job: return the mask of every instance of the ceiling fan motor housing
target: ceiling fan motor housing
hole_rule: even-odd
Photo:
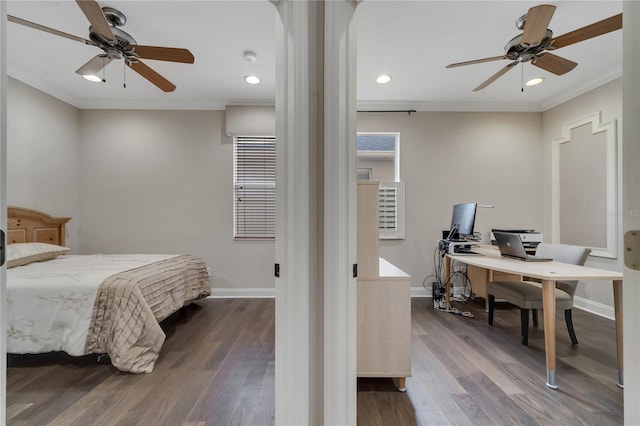
[[[136,46],[137,42],[131,35],[120,29],[115,27],[110,28],[117,41],[115,43],[105,39],[99,34],[94,31],[92,26],[90,26],[89,31],[90,32],[89,36],[91,40],[107,54],[107,56],[113,59],[119,59],[133,55],[133,51],[132,46]]]
[[[525,62],[535,58],[536,57],[545,50],[550,48],[551,41],[553,40],[553,34],[551,30],[547,28],[545,36],[539,44],[535,46],[522,45],[522,34],[519,35],[510,40],[505,46],[505,56],[511,60],[517,60],[521,62]]]

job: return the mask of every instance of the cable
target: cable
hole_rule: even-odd
[[[442,309],[436,308],[436,310],[456,314],[465,317],[470,318],[474,318],[474,316],[471,312],[459,310],[455,308],[447,309]]]
[[[455,298],[454,301],[460,301],[466,304],[470,301],[471,296],[472,292],[472,284],[467,274],[466,264],[463,264],[463,269],[455,270],[455,261],[452,261],[452,271],[450,281],[458,277],[462,277],[464,284],[461,298]]]
[[[423,288],[428,289],[427,283],[431,280],[431,286],[434,309],[443,312],[448,312],[470,318],[475,317],[470,312],[461,310],[451,306],[451,302],[467,304],[470,300],[471,292],[471,282],[467,274],[465,264],[456,265],[455,261],[451,261],[451,270],[448,276],[444,276],[444,267],[445,257],[448,250],[448,245],[446,240],[438,240],[433,256],[434,266],[434,273],[423,278]],[[450,284],[461,278],[464,283],[461,296],[454,296],[453,293],[454,286]],[[448,284],[451,292],[449,295],[449,306],[445,302],[446,295],[441,293],[445,288]],[[479,240],[479,233],[473,236],[475,241]]]

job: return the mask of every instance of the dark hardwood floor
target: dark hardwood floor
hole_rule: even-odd
[[[545,387],[546,371],[542,320],[539,328],[530,330],[528,348],[520,344],[520,310],[507,304],[500,304],[496,310],[493,326],[488,326],[482,298],[479,303],[455,304],[459,309],[472,312],[473,318],[432,310],[431,299],[414,298],[412,302],[413,341],[412,378],[406,380],[406,394],[396,392],[391,380],[377,379],[359,380],[358,405],[358,423],[362,425],[418,424],[425,425],[623,425],[623,390],[617,387],[615,332],[614,322],[574,308],[574,324],[579,344],[572,346],[565,326],[563,312],[557,318],[557,374],[559,389],[554,391]]]
[[[224,425],[273,425],[274,409],[274,299],[205,299],[188,306],[162,323],[167,337],[154,371],[149,374],[132,374],[120,372],[108,363],[96,364],[96,356],[73,358],[61,354],[30,356],[10,356],[7,371],[7,414],[9,425]]]
[[[530,331],[529,348],[519,345],[519,310],[499,306],[493,327],[488,326],[483,303],[458,306],[476,315],[472,318],[434,311],[428,299],[412,299],[413,337],[413,377],[407,379],[407,393],[398,393],[391,379],[358,379],[358,425],[414,425],[418,424],[493,425],[545,425],[572,424],[611,425],[623,423],[623,391],[616,386],[615,333],[613,322],[576,309],[573,318],[580,345],[571,346],[561,315],[558,319],[558,391],[549,390],[544,384],[545,364],[542,328]],[[134,375],[120,372],[106,362],[97,363],[94,356],[74,358],[59,354],[9,357],[7,373],[7,416],[9,425],[273,425],[274,418],[274,299],[206,299],[188,307],[161,324],[168,336],[153,374]]]

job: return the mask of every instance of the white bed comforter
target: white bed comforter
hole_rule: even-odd
[[[176,255],[66,255],[50,260],[13,268],[7,270],[7,352],[19,354],[63,351],[71,355],[78,356],[85,354],[85,345],[93,310],[94,303],[99,286],[109,276],[155,262],[174,257]]]

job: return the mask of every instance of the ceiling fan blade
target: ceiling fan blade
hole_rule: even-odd
[[[135,71],[142,76],[165,92],[173,92],[177,87],[145,64],[139,61],[134,62],[132,61],[125,61],[127,65]]]
[[[505,59],[508,58],[504,55],[500,55],[502,56],[497,56],[468,61],[450,64],[446,66],[446,68],[450,68],[468,65],[487,62]]]
[[[96,75],[114,59],[110,58],[103,54],[99,54],[94,57],[78,69],[75,73],[82,75]]]
[[[473,90],[474,92],[479,91],[487,87],[488,86],[520,62],[514,61],[504,67],[481,84]]]
[[[557,75],[562,75],[570,71],[576,67],[577,63],[553,54],[546,52],[541,54],[538,58],[532,61],[532,64],[545,70]]]
[[[546,35],[547,29],[557,6],[549,5],[539,5],[529,9],[526,16],[522,38],[522,44],[529,46],[538,46]]]
[[[184,63],[194,63],[194,56],[188,49],[178,48],[160,47],[152,46],[134,45],[136,46],[131,46],[138,57],[145,59],[159,60]]]
[[[93,0],[76,0],[76,2],[89,21],[94,31],[108,41],[117,41],[105,16],[99,4]]]
[[[552,40],[551,47],[560,48],[614,31],[618,30],[622,28],[622,14],[618,14],[570,32],[557,37]]]
[[[76,41],[89,45],[95,45],[92,41],[70,34],[48,27],[29,21],[13,16],[7,14],[7,20],[11,22],[35,29],[40,30],[45,32],[63,37]]]

